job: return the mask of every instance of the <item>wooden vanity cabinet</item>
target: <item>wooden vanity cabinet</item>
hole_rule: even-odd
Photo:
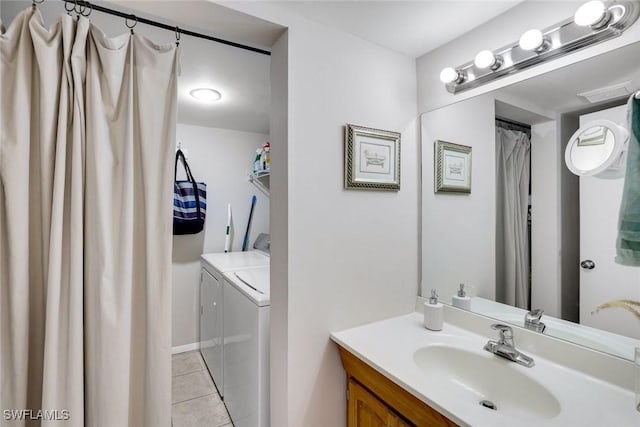
[[[348,426],[369,427],[407,427],[411,425],[405,422],[391,409],[357,382],[349,377],[348,384]]]
[[[343,365],[347,374],[348,397],[347,414],[347,427],[422,427],[457,426],[453,422],[372,368],[347,350],[339,346],[340,353]]]

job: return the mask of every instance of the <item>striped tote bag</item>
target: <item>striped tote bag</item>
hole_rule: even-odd
[[[179,235],[196,234],[202,231],[204,226],[206,211],[206,184],[203,182],[197,182],[193,176],[183,153],[181,150],[177,150],[175,159],[174,172],[174,190],[173,213],[173,235]],[[186,172],[187,180],[177,180],[177,169],[179,160],[181,162]]]

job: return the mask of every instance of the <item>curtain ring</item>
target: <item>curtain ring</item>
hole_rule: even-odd
[[[74,4],[72,5],[70,9],[66,6],[71,3],[73,3],[69,0],[67,1],[65,1],[65,10],[66,10],[68,15],[71,15],[71,13],[75,8],[75,1],[73,1]]]
[[[75,13],[78,15],[83,15],[84,9],[85,11],[85,6],[84,4],[80,4],[76,1],[74,1],[75,5],[74,10],[75,8]],[[84,3],[83,1],[82,3]]]
[[[45,1],[43,0],[32,0],[32,8],[34,11],[37,7],[37,4],[41,4]]]
[[[181,36],[180,29],[177,25],[175,31],[176,42],[176,46],[178,46],[179,45]]]
[[[93,10],[91,3],[87,2],[85,2],[86,6],[86,9],[89,11],[85,14],[84,12],[80,13],[85,17],[89,17],[91,14]]]
[[[129,17],[125,18],[125,24],[130,30],[132,35],[133,34],[134,34],[133,28],[137,25],[138,21],[137,16],[135,15],[130,15],[134,21],[133,25],[129,25]]]

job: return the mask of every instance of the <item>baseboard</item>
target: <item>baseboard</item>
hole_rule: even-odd
[[[190,351],[199,350],[200,348],[200,344],[199,342],[195,342],[193,343],[177,346],[172,347],[171,352],[171,354],[176,354]]]

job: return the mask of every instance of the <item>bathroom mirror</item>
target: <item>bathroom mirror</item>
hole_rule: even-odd
[[[569,170],[577,176],[596,176],[604,178],[619,178],[624,176],[626,147],[629,135],[626,129],[610,120],[597,120],[588,123],[584,126],[579,128],[570,138],[565,151],[565,163]]]
[[[640,301],[640,269],[614,264],[618,211],[622,195],[622,169],[612,172],[623,151],[626,138],[626,101],[640,86],[640,67],[634,59],[640,57],[639,42],[482,94],[424,113],[421,118],[421,295],[428,298],[431,289],[436,289],[442,302],[451,303],[464,282],[472,311],[521,327],[525,327],[525,316],[532,308],[545,310],[539,321],[547,325],[543,333],[617,356],[632,360],[635,346],[640,346],[640,315],[634,313],[640,306],[626,306],[621,300]],[[434,145],[439,139],[473,148],[472,188],[470,194],[434,193]],[[521,183],[517,197],[522,206],[518,228],[517,249],[508,241],[510,220],[505,216],[505,195],[500,186],[506,172],[499,167],[509,145],[499,145],[499,138],[524,140],[522,170],[528,169],[528,178]],[[577,170],[592,172],[575,175],[564,162],[567,155]]]

